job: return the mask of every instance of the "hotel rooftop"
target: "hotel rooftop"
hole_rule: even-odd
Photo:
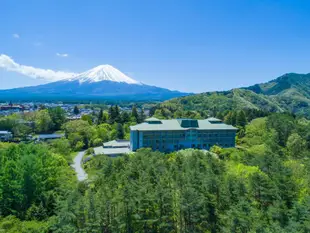
[[[191,129],[195,128],[197,130],[236,130],[238,129],[230,125],[228,125],[224,123],[220,120],[216,118],[210,118],[202,120],[190,119],[178,119],[164,120],[160,120],[156,118],[149,118],[143,123],[133,126],[130,127],[131,130],[146,131],[164,131],[171,130],[173,131]]]

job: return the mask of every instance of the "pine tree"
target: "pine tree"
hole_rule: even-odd
[[[154,115],[156,110],[158,107],[159,106],[153,106],[155,107],[151,107],[149,113],[150,116],[153,116]]]
[[[144,113],[144,109],[141,109],[139,113],[138,119],[138,123],[140,123],[144,122],[144,121],[146,117]]]
[[[212,109],[212,115],[214,118],[217,114],[217,109],[215,105]]]
[[[103,111],[104,110],[100,109],[100,112],[99,112],[97,124],[99,125],[99,124],[103,123]]]
[[[125,111],[124,110],[121,114],[121,121],[122,123],[126,123],[130,121],[130,117],[128,113]]]
[[[230,110],[227,115],[224,117],[224,121],[226,124],[233,125],[232,122],[232,113]]]
[[[120,123],[121,122],[120,111],[118,106],[116,104],[114,107],[114,116],[115,122]]]
[[[139,121],[139,117],[136,105],[135,104],[132,108],[132,112],[131,115],[135,120],[137,123]]]
[[[235,111],[232,111],[231,116],[231,123],[232,125],[236,125],[236,121],[237,115]]]
[[[243,110],[239,111],[237,114],[236,121],[236,125],[243,127],[246,127],[244,126],[248,123],[247,122],[246,116]]]
[[[117,126],[117,139],[124,139],[124,131],[123,127],[121,123],[118,123]]]
[[[102,119],[102,123],[107,123],[108,117],[107,115],[109,115],[104,112],[103,115]]]
[[[73,112],[75,115],[78,115],[80,112],[78,107],[76,106],[75,105]]]
[[[111,105],[108,111],[109,118],[108,119],[108,123],[110,124],[114,124],[115,120],[115,118],[113,117],[115,117],[113,105],[112,107]]]
[[[222,113],[220,112],[219,111],[216,115],[216,118],[223,120],[224,117]]]

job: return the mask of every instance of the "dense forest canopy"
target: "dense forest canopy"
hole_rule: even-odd
[[[67,137],[48,144],[22,144],[0,143],[0,231],[9,232],[230,232],[310,232],[309,214],[310,210],[310,177],[309,173],[310,163],[310,123],[307,119],[284,113],[268,113],[264,111],[226,111],[217,113],[239,127],[237,142],[238,148],[225,149],[215,146],[209,152],[189,149],[169,154],[164,154],[146,149],[116,158],[110,158],[103,155],[96,157],[83,165],[89,175],[89,179],[83,182],[77,182],[73,171],[69,165],[71,157],[70,152],[77,149],[73,139],[78,138],[78,142],[93,144],[92,136],[97,134],[107,138],[101,140],[109,140],[109,134],[114,125],[123,124],[121,115],[114,105],[110,110],[99,112],[96,119],[64,122],[61,126]],[[139,110],[135,109],[125,118],[129,122],[139,122]]]

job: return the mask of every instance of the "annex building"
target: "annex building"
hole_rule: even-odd
[[[8,141],[12,139],[13,138],[13,134],[11,132],[7,131],[0,131],[0,141]]]
[[[190,119],[183,119],[161,120],[154,118],[149,118],[143,123],[130,127],[130,147],[132,151],[142,148],[151,148],[163,152],[169,152],[187,148],[209,149],[214,145],[218,145],[224,148],[235,147],[235,139],[237,128],[224,123],[220,120],[215,118],[210,118],[202,120]]]

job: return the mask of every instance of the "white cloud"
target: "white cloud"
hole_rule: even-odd
[[[68,57],[69,55],[70,54],[62,53],[64,54],[60,53],[56,53],[57,56],[62,57]]]
[[[13,71],[27,76],[36,79],[43,79],[49,81],[56,81],[66,79],[78,75],[75,73],[60,71],[53,71],[55,70],[37,68],[30,66],[21,65],[17,63],[10,57],[4,54],[0,54],[0,68],[4,69],[8,71]]]
[[[19,39],[20,37],[20,35],[16,33],[15,32],[12,36],[14,37],[12,38]]]

